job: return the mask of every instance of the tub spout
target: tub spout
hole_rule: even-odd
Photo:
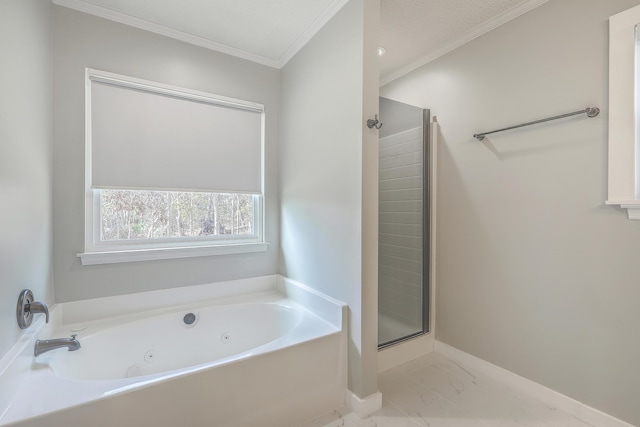
[[[36,340],[34,350],[34,357],[44,353],[55,349],[60,348],[66,347],[70,351],[75,351],[81,348],[80,342],[76,338],[77,335],[73,334],[70,338],[64,338],[45,340]]]

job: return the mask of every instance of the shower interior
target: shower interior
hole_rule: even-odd
[[[430,240],[429,175],[426,168],[429,163],[429,137],[430,111],[425,109],[380,97],[380,120],[383,124],[379,132],[379,232],[378,277],[379,301],[378,348],[384,348],[429,332],[429,256]]]

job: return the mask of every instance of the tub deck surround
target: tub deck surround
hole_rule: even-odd
[[[285,425],[304,421],[341,405],[346,391],[346,305],[286,278],[275,275],[250,279],[58,304],[52,307],[52,324],[35,324],[2,360],[0,367],[0,425],[93,425],[202,425],[216,419],[216,425]],[[36,339],[66,337],[75,333],[83,348],[74,352],[55,350],[33,358],[33,346]],[[192,312],[196,317],[191,324],[184,323],[184,316]]]

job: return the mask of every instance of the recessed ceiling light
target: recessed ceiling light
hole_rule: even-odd
[[[378,52],[379,56],[383,56],[386,52],[386,49],[383,47],[381,46],[378,48]]]

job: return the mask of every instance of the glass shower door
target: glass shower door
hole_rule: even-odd
[[[380,97],[380,121],[384,124],[379,132],[379,255],[378,259],[379,309],[378,346],[382,348],[428,332],[428,312],[429,222],[428,175],[425,168],[428,163],[428,141],[429,111],[421,108]]]

